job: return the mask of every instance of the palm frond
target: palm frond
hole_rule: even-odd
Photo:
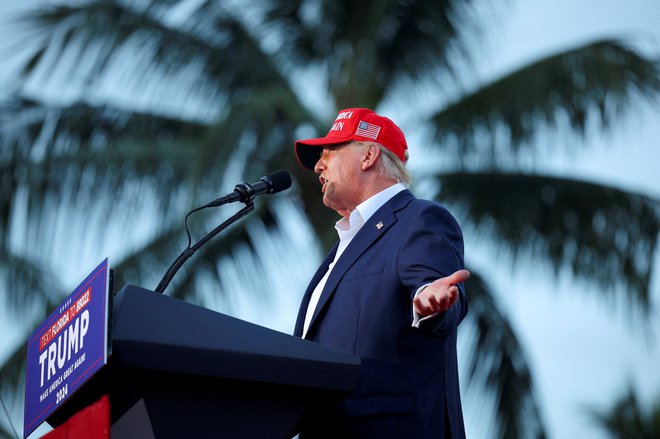
[[[0,249],[0,278],[4,287],[0,300],[4,300],[7,307],[15,312],[15,317],[25,317],[32,314],[37,310],[43,308],[56,297],[56,292],[60,290],[57,279],[44,263],[34,261],[25,257],[14,254],[9,249]]]
[[[45,228],[51,230],[52,213],[73,205],[82,209],[93,205],[106,212],[106,217],[120,207],[132,212],[142,200],[135,195],[149,188],[175,186],[192,173],[189,151],[200,144],[200,125],[143,114],[130,113],[109,107],[93,107],[81,104],[60,108],[50,108],[34,102],[19,100],[0,109],[0,128],[3,154],[0,163],[2,173],[0,230],[4,232],[10,227],[11,218],[20,204],[16,194],[22,193],[27,201],[24,207],[25,226],[33,231]],[[180,194],[176,187],[159,198],[164,212]],[[104,203],[98,203],[100,193],[111,194]],[[121,199],[129,200],[128,205],[118,206]],[[172,147],[175,138],[179,147]]]
[[[508,248],[514,255],[530,255],[550,264],[557,271],[568,266],[576,276],[596,283],[603,294],[621,292],[632,308],[638,308],[647,316],[651,310],[651,278],[660,228],[660,201],[643,195],[597,184],[572,179],[547,176],[492,172],[488,173],[453,173],[439,176],[442,200],[460,206],[466,218],[474,224],[481,235]]]
[[[2,391],[19,398],[18,391],[22,386],[22,381],[21,379],[24,375],[27,358],[27,343],[21,343],[16,348],[2,365],[0,369],[0,387]]]
[[[15,437],[14,436],[13,432],[8,431],[4,426],[0,425],[0,438],[7,439],[12,439]]]
[[[229,12],[235,8],[226,8],[223,2],[204,1],[184,22],[175,22],[157,2],[146,8],[140,8],[138,2],[111,1],[90,1],[71,6],[61,5],[45,9],[26,18],[29,24],[40,29],[43,38],[35,56],[25,66],[24,75],[28,77],[44,72],[55,72],[48,75],[48,81],[58,78],[69,81],[75,70],[81,92],[93,92],[102,85],[106,74],[126,79],[121,85],[123,93],[128,92],[134,100],[148,91],[157,105],[149,105],[150,111],[177,113],[177,108],[170,108],[174,102],[180,111],[186,105],[193,116],[208,121],[222,116],[222,105],[229,100],[244,101],[257,88],[266,84],[273,85],[288,90],[288,86],[272,60],[264,52],[241,20]],[[163,99],[158,93],[167,93],[176,99]],[[209,111],[197,111],[200,106]],[[176,94],[178,88],[186,93]],[[141,78],[150,78],[148,84]]]
[[[650,439],[660,437],[660,398],[656,397],[654,401],[648,407],[644,407],[637,395],[632,385],[630,385],[610,407],[599,410],[595,409],[589,410],[589,414],[593,422],[609,437],[619,439],[635,438],[644,439]]]
[[[464,35],[476,27],[471,25],[477,20],[474,5],[477,1],[387,1],[327,1],[317,2],[283,1],[269,2],[264,8],[263,37],[275,40],[273,54],[285,62],[300,66],[313,62],[322,63],[327,70],[330,91],[338,107],[360,106],[375,107],[383,98],[388,90],[400,80],[418,79],[438,70],[452,71],[456,57],[462,55],[466,58],[468,53],[464,46]]]
[[[266,172],[274,158],[284,168],[289,167],[292,160],[289,143],[293,130],[309,116],[293,96],[264,90],[262,97],[239,106],[225,118],[210,126],[145,114],[133,113],[109,107],[93,107],[82,104],[61,108],[49,108],[34,102],[19,101],[0,110],[0,130],[3,134],[2,187],[3,193],[0,225],[4,231],[9,224],[14,191],[19,187],[28,192],[30,220],[38,222],[50,199],[60,206],[73,199],[78,207],[95,205],[106,210],[108,216],[114,211],[134,211],[149,193],[159,192],[155,199],[159,201],[162,215],[172,211],[180,213],[182,209],[173,209],[173,204],[181,200],[182,190],[191,205],[201,197],[214,193],[218,185],[218,177],[224,174],[232,156],[239,147],[250,150],[250,177]],[[106,202],[99,203],[98,193],[113,194]],[[131,200],[128,204],[119,204],[123,200]]]
[[[660,87],[660,65],[658,61],[646,58],[619,41],[605,40],[568,50],[537,61],[505,76],[456,101],[432,117],[435,139],[460,153],[463,162],[498,163],[498,157],[510,157],[523,151],[529,152],[539,144],[532,141],[538,134],[566,127],[583,136],[592,128],[607,128],[632,105],[636,97],[657,98]]]
[[[118,167],[117,172],[125,169],[121,167],[127,163],[139,166],[141,173],[155,176],[158,162],[155,158],[160,157],[170,163],[182,163],[181,149],[170,148],[174,139],[185,144],[199,141],[199,133],[205,126],[183,121],[126,111],[107,106],[95,107],[84,104],[76,104],[64,107],[48,107],[35,102],[21,101],[0,109],[0,130],[3,135],[2,147],[5,152],[2,163],[3,167],[15,169],[12,184],[25,184],[31,188],[47,187],[52,188],[62,187],[76,191],[80,183],[71,187],[74,181],[79,179],[81,171],[70,177],[73,181],[69,182],[64,177],[72,170],[83,170],[94,166],[94,173],[98,174],[110,167]],[[124,171],[121,178],[126,179],[130,174]]]
[[[25,380],[25,376],[27,364],[27,343],[20,343],[3,363],[0,367],[0,393],[9,412],[10,420],[6,420],[4,411],[0,411],[0,418],[4,421],[0,423],[0,437],[15,438],[13,431],[14,428],[21,432],[20,420],[22,416],[24,404]],[[45,305],[50,308],[56,306],[52,302]],[[3,429],[2,425],[7,425],[11,430],[11,435],[8,428]],[[9,427],[10,421],[14,426]],[[3,436],[3,430],[5,435],[7,436]]]
[[[496,438],[509,439],[526,437],[540,439],[546,436],[544,425],[533,388],[533,379],[524,350],[507,316],[503,314],[492,291],[477,272],[471,269],[471,276],[466,282],[466,289],[468,293],[470,310],[463,325],[467,324],[474,328],[475,332],[471,346],[465,351],[470,352],[467,369],[470,385],[484,385],[486,394],[493,397],[497,415],[495,423]]]

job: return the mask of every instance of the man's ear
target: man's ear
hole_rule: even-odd
[[[370,145],[365,151],[362,158],[361,169],[364,171],[368,170],[376,164],[381,153],[380,147],[376,145]]]

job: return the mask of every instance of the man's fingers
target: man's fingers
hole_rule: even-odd
[[[430,308],[428,304],[428,300],[424,300],[426,299],[421,294],[414,298],[413,302],[417,313],[423,316],[429,315],[431,312]]]
[[[458,288],[455,286],[453,286],[448,289],[446,296],[445,293],[435,300],[435,312],[444,312],[453,305],[456,301],[458,297]]]
[[[459,295],[459,292],[458,287],[454,286],[453,285],[450,289],[448,300],[449,302],[448,308],[454,304],[457,300]]]
[[[413,302],[416,312],[421,315],[424,316],[436,313],[440,313],[445,311],[455,303],[458,297],[458,288],[453,285],[446,290],[440,291],[434,291],[430,288],[425,290],[414,298]]]
[[[457,284],[466,280],[470,277],[470,272],[467,270],[463,269],[457,271],[450,275],[446,277],[445,278],[446,281],[453,285]]]

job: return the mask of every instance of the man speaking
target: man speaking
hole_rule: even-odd
[[[295,155],[301,165],[318,174],[324,205],[342,215],[335,227],[340,238],[313,277],[303,297],[294,332],[297,336],[358,355],[363,361],[358,389],[342,402],[310,416],[303,427],[301,438],[465,438],[460,398],[456,349],[457,327],[467,313],[467,302],[462,282],[470,276],[464,268],[462,232],[456,221],[444,207],[432,201],[418,199],[406,188],[411,182],[405,165],[409,153],[403,131],[389,119],[362,107],[341,110],[326,137],[295,141]]]

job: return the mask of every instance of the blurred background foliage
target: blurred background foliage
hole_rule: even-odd
[[[260,200],[255,214],[200,250],[174,280],[167,294],[210,307],[237,294],[251,294],[265,308],[274,289],[303,291],[305,278],[334,239],[333,216],[320,202],[316,177],[296,166],[291,143],[298,137],[323,135],[339,109],[349,107],[398,108],[392,118],[403,121],[404,131],[425,133],[425,144],[411,151],[425,157],[423,170],[415,172],[414,192],[446,203],[468,232],[515,259],[528,258],[558,273],[567,270],[577,279],[593,285],[604,300],[614,298],[630,315],[649,317],[660,220],[660,199],[582,179],[558,176],[521,165],[543,153],[539,138],[552,132],[570,133],[573,140],[555,146],[566,152],[583,147],[580,139],[611,127],[642,100],[656,101],[660,90],[660,64],[621,40],[598,40],[549,55],[487,82],[474,84],[464,80],[479,52],[478,42],[489,23],[482,12],[495,6],[479,0],[334,0],[74,0],[39,3],[21,18],[25,31],[20,37],[21,67],[8,97],[0,103],[0,261],[0,294],[8,311],[26,322],[26,337],[69,291],[62,272],[94,266],[71,257],[86,254],[84,236],[94,236],[95,244],[112,252],[117,286],[132,283],[152,288],[184,244],[183,217],[187,211],[218,196],[218,189],[283,168],[294,174],[294,188],[285,195]],[[486,395],[493,418],[491,438],[545,438],[547,431],[524,348],[484,274],[469,266],[474,276],[469,280],[470,312],[465,323],[463,375],[476,391],[467,395]],[[20,346],[1,367],[0,376],[3,400],[20,413],[25,350]],[[219,221],[215,213],[192,219],[193,234],[199,236]],[[599,415],[608,430],[620,428],[615,410]],[[1,433],[10,436],[9,424],[3,420]]]

